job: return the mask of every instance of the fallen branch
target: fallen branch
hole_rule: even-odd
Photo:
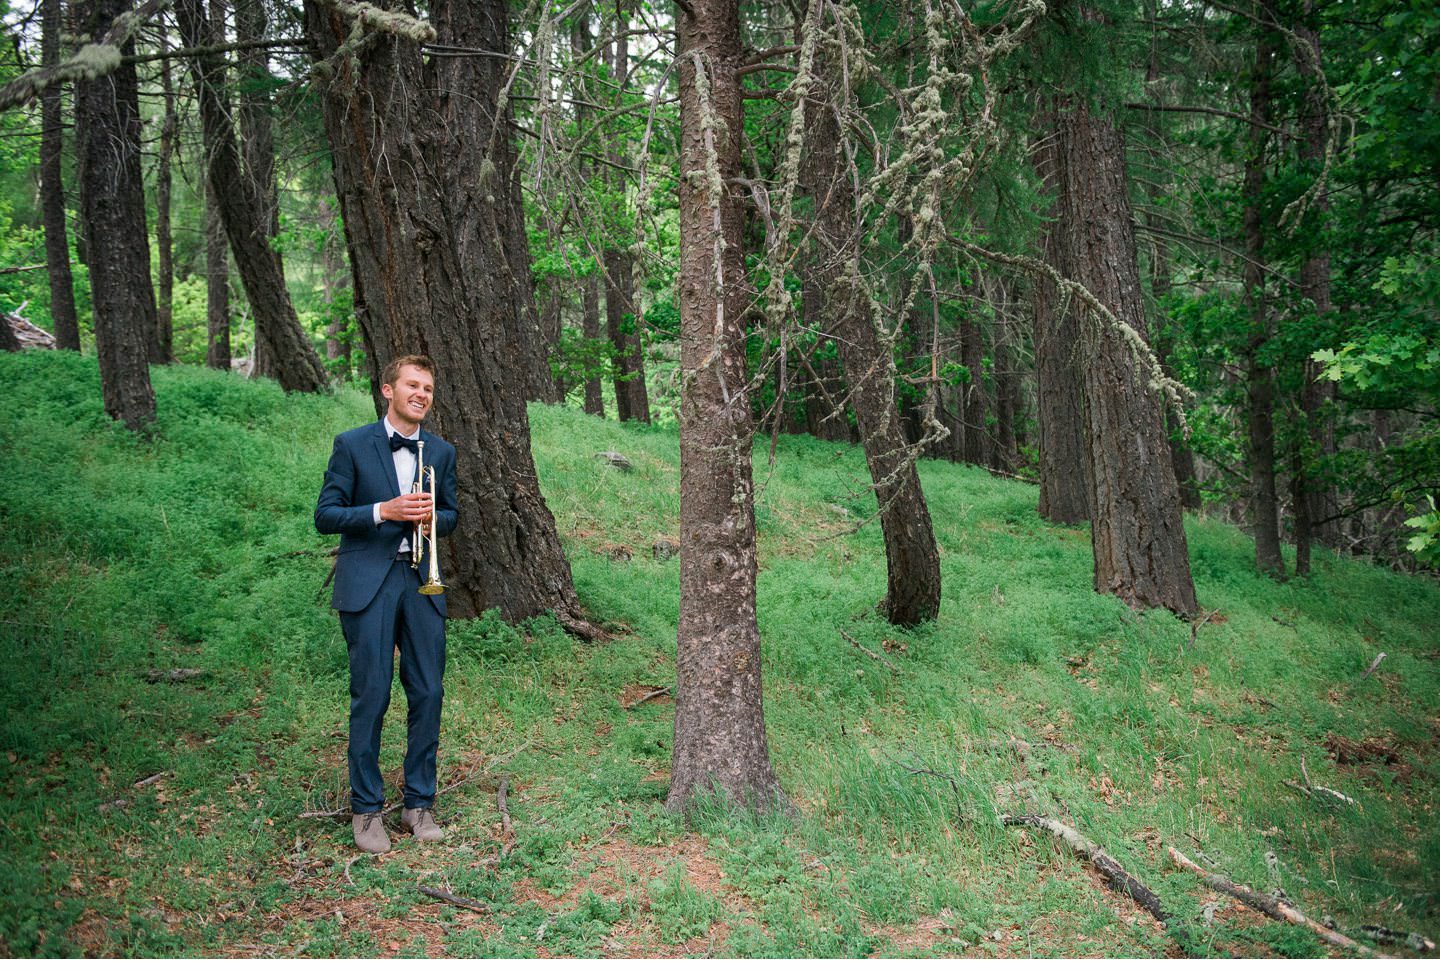
[[[873,659],[882,663],[891,670],[893,674],[898,675],[902,672],[897,666],[882,655],[878,654],[864,646],[857,640],[846,632],[842,630],[838,632],[844,639],[863,653]]]
[[[1094,843],[1072,828],[1054,819],[1037,815],[1001,815],[1000,820],[1005,826],[1024,825],[1044,830],[1063,842],[1077,854],[1091,863],[1106,879],[1113,888],[1124,893],[1150,913],[1161,925],[1168,928],[1173,916],[1166,911],[1158,896]]]
[[[1338,932],[1311,920],[1292,906],[1272,898],[1256,893],[1248,887],[1236,884],[1221,876],[1208,872],[1189,859],[1173,847],[1167,847],[1168,855],[1176,865],[1190,872],[1211,888],[1231,896],[1246,905],[1278,921],[1287,922],[1310,929],[1323,939],[1335,946],[1350,949],[1365,956],[1383,956],[1372,949]]]
[[[132,787],[138,789],[155,783],[165,776],[169,772],[163,771],[151,775],[138,781],[133,783]]]
[[[1194,649],[1200,628],[1219,614],[1220,610],[1216,609],[1205,613],[1200,617],[1192,622],[1188,649]]]
[[[1364,924],[1351,931],[1354,935],[1363,936],[1379,944],[1394,946],[1404,946],[1421,953],[1435,951],[1436,945],[1433,941],[1419,933],[1398,931],[1378,924]],[[1339,930],[1327,918],[1326,924],[1329,928]]]
[[[488,913],[493,910],[490,906],[475,900],[454,895],[445,891],[422,885],[416,887],[421,894],[449,904],[481,913]]]
[[[672,688],[669,686],[664,686],[648,693],[629,704],[623,705],[624,709],[629,710],[633,709],[649,701],[671,693]]]
[[[1306,768],[1304,755],[1300,759],[1300,770],[1304,782],[1303,786],[1287,781],[1290,787],[1303,791],[1312,797],[1317,794],[1323,795],[1332,800],[1348,807],[1359,807],[1359,803],[1353,798],[1337,790],[1323,786],[1314,785],[1311,781]]]
[[[150,683],[179,683],[209,676],[206,671],[196,668],[182,668],[166,670],[153,668],[143,674],[145,680]]]
[[[1385,652],[1380,652],[1361,676],[1361,680],[1367,679],[1376,671],[1387,655]]]
[[[513,828],[511,818],[509,814],[507,797],[509,786],[509,776],[503,776],[500,781],[497,791],[497,805],[501,814],[502,828],[502,835],[507,839],[513,838]]]

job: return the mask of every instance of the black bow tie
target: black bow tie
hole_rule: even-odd
[[[389,439],[389,443],[392,453],[403,448],[410,450],[413,453],[417,453],[418,439],[407,438],[402,436],[397,432],[391,435]]]

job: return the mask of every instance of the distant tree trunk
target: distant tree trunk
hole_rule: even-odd
[[[317,392],[329,383],[324,366],[302,327],[288,295],[281,258],[270,246],[265,202],[241,168],[241,158],[230,117],[223,62],[215,53],[206,53],[190,59],[204,134],[207,175],[255,321],[256,358],[266,360],[268,368],[285,391]],[[212,35],[201,0],[180,0],[176,10],[187,46],[203,47]]]
[[[1177,484],[1169,460],[1162,404],[1121,333],[1093,318],[1081,328],[1085,355],[1082,379],[1092,516],[1091,525],[1095,590],[1113,594],[1135,608],[1162,606],[1185,616],[1198,610],[1190,567]],[[1060,230],[1067,271],[1144,340],[1146,328],[1133,221],[1126,178],[1124,141],[1111,121],[1092,113],[1086,101],[1078,98],[1060,118],[1059,152],[1063,153]]]
[[[207,294],[207,366],[229,372],[232,365],[230,309],[229,300],[229,247],[219,209],[214,199],[214,190],[202,179],[201,192],[205,201],[205,243]],[[210,19],[213,43],[223,43],[224,0],[210,0]]]
[[[207,366],[226,371],[230,370],[232,360],[230,330],[228,244],[217,206],[213,200],[213,189],[206,186],[203,191],[205,199],[205,239],[207,295]]]
[[[560,292],[553,279],[544,288],[544,298],[539,310],[542,335],[547,347],[553,348],[557,354],[562,344],[563,323],[562,318],[562,301]],[[565,405],[569,390],[563,372],[554,375],[554,404]]]
[[[848,442],[852,437],[844,405],[846,390],[839,372],[838,357],[824,320],[824,290],[819,281],[819,275],[813,267],[803,267],[802,272],[802,289],[801,312],[805,331],[816,335],[814,348],[808,352],[807,365],[801,365],[806,430],[808,434],[825,441]]]
[[[1332,457],[1336,450],[1334,422],[1324,412],[1334,396],[1334,383],[1319,380],[1320,365],[1307,357],[1302,363],[1301,406],[1307,440],[1304,447],[1296,451],[1292,481],[1292,503],[1295,515],[1296,575],[1309,575],[1313,537],[1335,546],[1340,536],[1338,520],[1319,526],[1339,509],[1339,503],[1335,488],[1314,481],[1311,469],[1315,461]],[[1303,138],[1300,149],[1301,160],[1320,178],[1330,137],[1329,89],[1323,71],[1314,0],[1304,0],[1302,22],[1295,30],[1306,49],[1298,58],[1301,75],[1307,78],[1300,122]],[[1328,191],[1322,188],[1310,203],[1308,221],[1315,227],[1301,236],[1311,244],[1300,269],[1300,294],[1312,302],[1316,315],[1323,317],[1331,313],[1331,259],[1325,231],[1329,210]]]
[[[989,450],[986,425],[987,397],[984,384],[983,365],[985,350],[979,321],[973,311],[962,314],[959,326],[962,360],[969,373],[969,380],[960,388],[961,400],[960,414],[964,429],[962,461],[979,466],[987,466]]]
[[[604,250],[603,259],[605,270],[607,331],[617,350],[615,388],[619,421],[633,420],[649,423],[650,419],[643,352],[643,335],[639,310],[635,300],[633,258],[627,246],[611,245]],[[625,0],[616,0],[616,37],[610,47],[610,70],[613,81],[622,91],[626,89],[629,79],[627,27],[628,19]],[[619,167],[629,163],[618,138],[607,155],[613,167],[608,176],[618,196],[624,198],[625,176]],[[616,230],[606,234],[607,242],[616,243]]]
[[[81,349],[66,228],[66,212],[62,173],[63,129],[61,84],[47,86],[41,95],[41,111],[42,127],[40,156],[42,207],[53,327],[58,348],[77,351]],[[61,0],[42,0],[42,66],[49,66],[58,62],[62,24]]]
[[[731,181],[739,175],[742,107],[737,69],[741,59],[737,0],[689,0],[688,9],[676,9],[681,129],[678,189],[681,249],[678,287],[681,319],[681,569],[674,743],[668,809],[682,812],[709,790],[761,808],[788,804],[771,767],[763,711],[760,644],[755,601],[757,568],[751,456],[753,424],[747,392],[744,315],[750,302],[741,247],[742,204]]]
[[[1269,116],[1273,47],[1266,30],[1257,44],[1256,61],[1251,82],[1251,113],[1243,191],[1244,204],[1243,217],[1246,256],[1243,272],[1245,298],[1251,319],[1251,334],[1247,345],[1248,461],[1251,478],[1250,509],[1256,549],[1256,565],[1260,571],[1282,580],[1286,573],[1280,545],[1279,512],[1275,450],[1274,415],[1276,395],[1273,364],[1266,358],[1267,345],[1273,337],[1266,299],[1261,198],[1264,188]]]
[[[589,638],[598,632],[582,619],[567,560],[535,473],[526,405],[530,377],[524,355],[535,349],[513,318],[531,297],[528,253],[517,264],[508,246],[525,237],[510,196],[516,159],[510,117],[498,101],[511,65],[498,57],[428,57],[418,45],[421,38],[457,49],[511,51],[505,0],[437,0],[428,7],[435,35],[394,21],[395,33],[374,32],[360,49],[336,53],[355,27],[347,7],[306,0],[305,14],[342,215],[349,245],[358,319],[373,372],[403,353],[429,354],[438,367],[433,423],[458,452],[460,530],[441,554],[451,617],[472,617],[494,607],[510,622],[551,610],[566,629]]]
[[[148,240],[141,168],[138,86],[134,65],[123,65],[99,79],[76,81],[75,92],[81,215],[90,275],[94,324],[105,411],[133,430],[139,431],[155,419],[156,403],[147,365],[148,350],[157,322],[148,246],[136,242]],[[130,0],[92,0],[76,8],[83,37],[99,39],[116,19],[130,11]],[[126,44],[121,53],[133,54],[133,44]]]
[[[1013,329],[1010,323],[1010,303],[1007,286],[1003,280],[997,280],[995,286],[997,295],[993,354],[995,382],[996,446],[991,456],[991,468],[1004,473],[1015,473],[1019,463],[1018,449],[1015,431],[1019,393],[1019,382],[1012,354]]]
[[[348,269],[344,260],[342,230],[334,207],[325,198],[318,203],[318,213],[321,225],[325,228],[325,239],[321,248],[323,293],[326,302],[332,306],[331,318],[326,327],[326,358],[332,362],[341,362],[342,373],[351,373],[351,342],[343,337],[348,324],[347,315],[333,310],[334,303],[340,296],[348,275]]]
[[[275,167],[275,153],[268,87],[270,80],[268,53],[262,47],[238,52],[237,59],[239,64],[237,116],[244,172],[260,208],[259,221],[270,245],[279,232],[278,195]],[[236,40],[241,43],[258,41],[266,38],[268,23],[264,0],[234,0]]]
[[[171,164],[178,124],[169,62],[167,58],[160,61],[160,75],[164,108],[156,169],[156,236],[158,259],[157,325],[150,352],[150,362],[155,365],[173,362],[173,286],[174,280],[171,205],[172,187]],[[159,53],[166,54],[168,47],[166,32],[162,27],[158,35]]]
[[[1182,508],[1197,511],[1203,506],[1194,454],[1184,436],[1181,417],[1173,403],[1166,401],[1166,428],[1170,443],[1171,462],[1180,492]],[[1151,289],[1157,306],[1157,316],[1163,315],[1163,303],[1171,288],[1171,273],[1168,242],[1162,237],[1152,239]],[[1154,330],[1153,349],[1165,375],[1174,379],[1175,371],[1172,362],[1174,342],[1167,320],[1159,319]],[[1159,83],[1162,77],[1158,54],[1160,46],[1152,41],[1146,80],[1147,86]],[[1152,132],[1164,143],[1163,127],[1157,110],[1147,113]],[[1148,191],[1152,204],[1158,206],[1164,186],[1152,184]],[[1146,3],[1146,17],[1153,20],[1156,16],[1155,0]],[[1147,215],[1147,222],[1153,221],[1155,217]]]
[[[599,281],[593,274],[585,278],[582,283],[582,334],[591,347],[597,346],[601,338],[599,299]],[[599,373],[592,370],[587,373],[584,383],[584,400],[583,409],[586,413],[604,418],[605,414],[602,379]],[[599,360],[589,360],[592,367],[598,364]]]
[[[881,341],[871,316],[870,304],[845,269],[857,261],[859,246],[855,216],[855,197],[842,160],[842,136],[834,109],[849,95],[819,79],[839,74],[826,69],[823,58],[806,105],[806,151],[804,161],[815,198],[813,240],[818,253],[810,263],[823,300],[823,318],[837,342],[879,508],[887,561],[887,592],[881,607],[890,623],[908,627],[934,619],[939,611],[941,584],[938,550],[928,508],[895,402],[895,378],[892,348]]]
[[[1036,278],[1033,295],[1035,357],[1039,428],[1039,514],[1050,522],[1073,525],[1091,518],[1091,488],[1085,438],[1085,415],[1080,376],[1081,338],[1079,309],[1061,304],[1056,286],[1047,278]],[[1050,117],[1047,136],[1031,155],[1047,189],[1056,199],[1053,211],[1059,219],[1067,160],[1058,145],[1065,133],[1057,117]],[[1061,241],[1059,225],[1053,223],[1045,230],[1043,248],[1047,262],[1063,275],[1072,276]]]

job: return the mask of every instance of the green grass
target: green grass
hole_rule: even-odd
[[[1180,952],[1156,924],[1037,831],[1002,829],[997,813],[1031,809],[1070,821],[1153,887],[1188,924],[1192,953],[1303,956],[1324,953],[1311,935],[1222,905],[1210,923],[1201,914],[1211,895],[1164,860],[1168,844],[1259,890],[1281,887],[1311,915],[1437,934],[1440,638],[1440,591],[1434,583],[1321,553],[1312,578],[1279,585],[1255,575],[1250,541],[1219,522],[1187,522],[1199,599],[1218,614],[1190,644],[1190,625],[1161,612],[1140,615],[1091,590],[1088,535],[1037,518],[1034,489],[965,467],[926,462],[921,470],[943,554],[945,593],[940,619],[915,632],[889,629],[875,610],[886,576],[878,527],[847,531],[874,511],[858,450],[803,438],[781,438],[773,468],[758,445],[759,602],[772,759],[799,815],[764,819],[709,804],[687,826],[664,812],[673,708],[664,700],[626,710],[621,699],[673,678],[679,564],[650,555],[655,540],[678,537],[678,442],[673,429],[623,427],[560,408],[531,409],[536,463],[588,610],[622,635],[599,645],[574,643],[546,617],[513,627],[491,617],[452,623],[440,766],[450,841],[421,848],[406,837],[383,859],[355,858],[346,818],[300,817],[345,805],[346,650],[322,587],[331,539],[313,534],[310,516],[333,434],[372,417],[364,395],[285,396],[272,385],[182,366],[154,370],[160,416],[154,437],[138,440],[102,418],[95,361],[64,353],[0,354],[0,376],[22,406],[0,428],[8,469],[0,484],[0,639],[10,659],[0,680],[0,789],[9,810],[0,819],[0,956],[840,956],[894,955],[1133,956]],[[1330,807],[1293,791],[1303,759],[1312,780],[1355,796],[1358,808]],[[404,743],[399,689],[381,764],[393,787]],[[485,902],[485,915],[424,900],[419,883]],[[508,776],[514,841],[502,841],[495,789]],[[150,684],[146,670],[202,667],[200,680]],[[889,654],[899,676],[852,649],[839,630]],[[636,464],[628,475],[593,457],[613,448]],[[1380,650],[1388,655],[1375,677],[1359,678]]]

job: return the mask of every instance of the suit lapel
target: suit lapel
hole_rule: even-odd
[[[378,421],[373,426],[375,430],[372,439],[376,456],[380,463],[379,467],[383,478],[388,484],[390,498],[398,497],[400,493],[398,480],[383,421]]]

